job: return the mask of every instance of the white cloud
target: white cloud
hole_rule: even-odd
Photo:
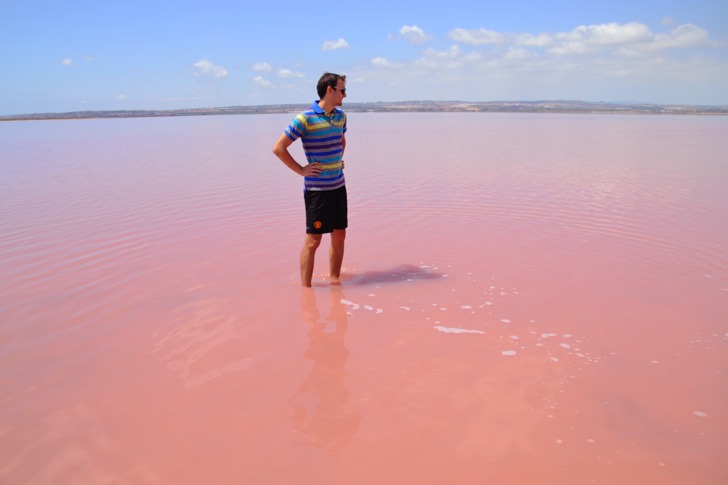
[[[226,77],[228,76],[228,71],[223,67],[217,65],[206,59],[202,59],[194,63],[193,66],[197,69],[196,75],[200,76],[205,75],[209,75],[217,78]]]
[[[449,33],[450,37],[457,42],[474,45],[489,44],[499,44],[505,42],[505,36],[500,33],[482,28],[469,30],[460,28],[456,28]]]
[[[466,59],[462,59],[463,53],[460,47],[456,44],[445,50],[436,50],[432,48],[428,48],[422,53],[422,57],[414,61],[413,64],[416,67],[428,70],[455,70],[463,66],[463,60],[471,60],[470,56]],[[479,58],[476,54],[475,59]]]
[[[424,56],[429,58],[440,59],[452,59],[460,57],[462,53],[461,48],[457,45],[452,45],[449,49],[442,51],[438,51],[434,49],[430,48],[424,51]]]
[[[396,66],[392,63],[385,58],[383,57],[376,57],[371,60],[371,64],[376,67],[381,68],[391,68]]]
[[[569,32],[556,33],[553,37],[553,44],[549,52],[556,55],[578,54],[591,53],[597,49],[612,46],[622,46],[647,43],[652,39],[653,35],[648,27],[640,23],[632,22],[627,24],[621,24],[613,23],[583,26],[579,26]]]
[[[304,73],[291,71],[291,70],[280,68],[282,69],[278,69],[278,76],[281,78],[302,78],[306,75]]]
[[[372,56],[355,77],[393,87],[385,95],[375,90],[372,99],[385,96],[391,99],[446,99],[453,89],[465,93],[472,99],[560,98],[601,100],[637,99],[654,102],[714,98],[714,103],[726,98],[716,87],[728,80],[728,64],[725,60],[726,45],[715,42],[706,30],[691,24],[663,26],[656,24],[654,32],[645,24],[639,22],[613,23],[585,24],[560,32],[498,32],[485,29],[455,29],[449,32],[450,46],[422,49],[419,55],[393,61],[383,51]],[[417,31],[410,27],[395,34],[400,38]],[[660,93],[652,89],[653,84],[662,86]]]
[[[583,26],[579,26],[568,32],[559,32],[554,34],[544,33],[537,34],[523,33],[515,37],[514,45],[548,48],[550,53],[558,55],[591,53],[598,49],[619,46],[647,45],[654,40],[655,36],[648,27],[643,24],[635,22],[625,24],[609,23]]]
[[[666,33],[660,34],[654,34],[646,25],[636,22],[624,24],[611,23],[578,27],[569,32],[557,33],[551,36],[547,34],[540,34],[536,37],[524,33],[516,38],[516,43],[522,45],[544,47],[549,47],[549,53],[556,55],[578,54],[593,53],[597,51],[618,48],[615,52],[627,56],[640,55],[670,49],[701,47],[709,44],[709,36],[706,30],[691,24],[681,25]]]
[[[257,63],[253,64],[252,69],[253,71],[258,72],[268,72],[272,70],[272,66],[266,62],[260,62],[262,63]]]
[[[691,24],[684,24],[673,29],[668,33],[655,36],[653,46],[658,49],[677,48],[686,48],[702,46],[708,44],[708,34],[706,30]]]
[[[516,45],[532,46],[537,47],[545,47],[553,44],[554,40],[553,36],[545,33],[541,33],[537,35],[533,35],[529,33],[525,33],[517,36],[515,41]]]
[[[345,48],[349,48],[349,45],[345,39],[341,38],[335,41],[325,41],[321,48],[321,50],[325,51],[336,50]]]
[[[517,60],[528,59],[533,58],[537,56],[537,54],[527,49],[519,47],[514,47],[509,49],[506,53],[504,57],[506,59],[513,60]]]
[[[593,52],[594,48],[582,42],[574,41],[567,42],[562,42],[555,46],[549,49],[549,53],[556,55],[583,54],[585,54]]]
[[[69,66],[73,65],[73,60],[70,58],[65,58],[61,60],[61,64],[62,64],[65,66]]]
[[[515,36],[514,45],[549,48],[549,53],[557,55],[591,53],[601,49],[620,48],[619,52],[626,54],[633,54],[641,52],[652,52],[661,50],[703,46],[709,43],[708,32],[704,29],[691,24],[681,25],[664,34],[655,34],[646,25],[636,22],[631,22],[624,24],[613,23],[593,25],[582,25],[569,32],[558,32],[554,34],[542,33],[536,35],[525,33]]]
[[[126,97],[126,95],[124,94],[118,94],[117,97],[118,100],[121,101],[125,101]]]
[[[413,25],[412,26],[404,25],[399,31],[400,36],[404,38],[409,42],[414,45],[423,43],[427,40],[426,36],[424,32],[420,27]]]
[[[274,85],[269,81],[261,76],[257,76],[253,78],[253,81],[258,85],[267,88],[274,88]]]
[[[614,23],[584,26],[580,26],[568,33],[561,33],[556,35],[556,39],[568,42],[581,43],[588,46],[594,46],[626,44],[649,41],[652,37],[652,33],[648,27],[635,21],[622,25]]]
[[[418,59],[413,61],[412,60],[412,64],[415,68],[428,70],[431,71],[435,71],[441,67],[437,60],[433,58],[427,57],[422,57]]]

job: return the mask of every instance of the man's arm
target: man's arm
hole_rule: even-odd
[[[345,135],[342,135],[342,142],[341,140],[342,146],[342,169],[346,168],[345,167],[344,160],[343,158],[346,146],[346,140]]]
[[[288,150],[288,148],[293,142],[284,132],[274,144],[272,151],[284,164],[296,173],[303,176],[318,176],[321,171],[320,163],[315,162],[302,166],[294,159]]]

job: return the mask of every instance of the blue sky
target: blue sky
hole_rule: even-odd
[[[121,109],[162,109],[311,102],[315,97],[315,83],[324,70],[347,74],[348,102],[431,100],[495,101],[569,99],[591,101],[629,101],[688,104],[728,104],[728,0],[686,0],[538,1],[533,0],[418,2],[377,1],[287,2],[206,1],[140,2],[2,0],[0,11],[0,53],[4,67],[0,81],[0,114]]]

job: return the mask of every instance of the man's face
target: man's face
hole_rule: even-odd
[[[331,89],[335,92],[334,93],[335,106],[342,106],[343,100],[346,96],[346,86],[345,81],[339,80],[336,87]]]

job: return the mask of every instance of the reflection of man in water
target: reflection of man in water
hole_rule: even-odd
[[[334,455],[343,448],[356,431],[362,417],[349,409],[347,404],[349,392],[346,388],[345,379],[345,367],[349,353],[345,346],[345,336],[348,324],[345,307],[341,301],[345,296],[340,288],[335,288],[330,291],[331,304],[329,317],[322,319],[318,311],[315,289],[304,289],[301,302],[303,318],[308,324],[309,345],[304,353],[304,357],[313,361],[311,372],[290,401],[293,407],[294,429],[309,438],[306,443],[327,450]]]

